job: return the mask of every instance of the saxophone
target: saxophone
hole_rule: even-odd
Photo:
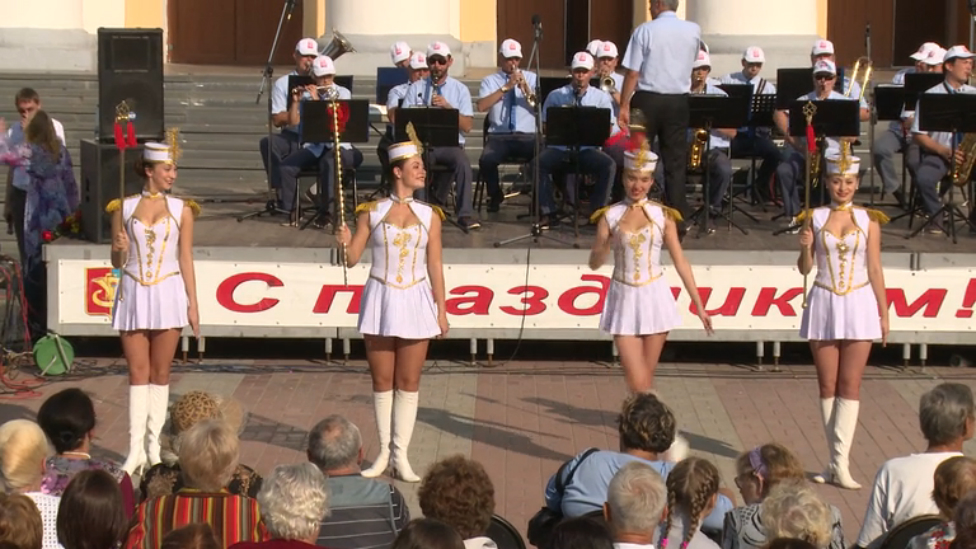
[[[687,165],[687,170],[693,172],[697,171],[701,168],[702,158],[708,142],[709,134],[704,128],[696,128],[694,132],[693,138],[690,146]],[[705,90],[705,81],[696,79],[693,85],[693,89],[692,93],[704,94]],[[700,84],[700,91],[695,91]]]
[[[960,164],[955,164],[953,172],[953,184],[958,187],[963,187],[967,184],[971,177],[973,168],[976,161],[976,133],[968,133],[964,135],[962,142],[959,145],[959,150],[963,152],[965,156],[964,161]]]

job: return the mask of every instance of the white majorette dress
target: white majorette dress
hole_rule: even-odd
[[[420,222],[401,228],[385,220],[396,198],[387,199],[360,204],[356,212],[368,211],[370,232],[369,246],[372,260],[369,277],[362,292],[357,330],[364,334],[412,339],[427,339],[440,335],[441,331],[438,322],[438,312],[428,277],[426,251],[433,215],[442,215],[439,210],[425,203],[411,199],[404,200]]]
[[[868,278],[867,259],[867,242],[872,219],[882,224],[888,220],[883,213],[854,206],[849,204],[817,208],[810,213],[814,238],[814,255],[816,262],[816,275],[807,299],[807,307],[803,312],[800,333],[801,337],[811,340],[874,340],[882,337],[876,296]],[[834,210],[848,212],[856,228],[843,235],[833,234],[823,227]],[[858,162],[855,156],[839,164],[836,156],[827,158],[828,175],[840,172],[858,174]]]

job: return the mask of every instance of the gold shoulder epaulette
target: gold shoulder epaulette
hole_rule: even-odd
[[[194,218],[199,217],[201,212],[201,206],[195,201],[191,199],[186,199],[184,202],[186,206],[190,208],[193,214]]]
[[[430,204],[429,205],[433,211],[438,215],[442,222],[446,219],[446,215],[442,208],[436,205]]]
[[[805,223],[808,219],[812,219],[812,210],[806,209],[799,213],[796,217],[796,221],[799,225]]]
[[[665,216],[670,219],[676,223],[679,223],[683,221],[683,217],[681,213],[677,210],[656,201],[649,201],[653,204],[661,208]]]
[[[890,217],[882,211],[876,209],[864,208],[870,220],[877,222],[880,225],[884,225],[890,222]]]
[[[367,201],[359,204],[355,209],[355,214],[357,215],[364,212],[372,212],[376,211],[377,207],[377,201]]]
[[[113,199],[106,205],[105,210],[106,213],[113,213],[121,209],[121,199]]]
[[[592,214],[589,219],[590,223],[595,224],[599,222],[599,221],[613,205],[609,205],[611,206],[606,206],[599,209]]]

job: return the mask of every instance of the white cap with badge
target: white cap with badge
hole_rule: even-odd
[[[968,59],[976,57],[965,45],[957,45],[949,48],[944,55],[944,62],[949,62],[950,60],[958,58],[963,59]]]
[[[451,56],[451,51],[448,45],[443,42],[437,41],[432,43],[428,46],[426,54],[428,58],[434,56],[441,56],[445,58]]]
[[[836,64],[832,61],[825,59],[817,61],[813,68],[813,74],[829,74],[836,77],[837,72],[836,68]]]
[[[596,39],[589,42],[584,50],[589,53],[593,56],[596,57],[600,50],[602,46],[602,40]]]
[[[406,42],[400,41],[393,44],[390,49],[391,61],[395,65],[410,58],[411,54],[411,47]]]
[[[316,40],[312,38],[302,38],[296,46],[296,52],[302,56],[318,56],[319,54],[318,44]]]
[[[927,65],[934,66],[942,65],[945,59],[947,52],[948,51],[938,46],[933,49],[929,50],[925,58],[920,60],[922,62]]]
[[[603,41],[598,51],[598,54],[593,57],[600,58],[616,58],[619,54],[617,47],[613,42],[609,41]]]
[[[703,50],[699,50],[695,61],[692,68],[696,69],[702,67],[711,67],[710,57],[709,53],[708,53]]]
[[[922,61],[926,59],[931,51],[936,49],[940,49],[939,45],[933,42],[927,42],[922,44],[916,52],[910,55],[910,59],[911,58],[917,61]]]
[[[827,40],[819,40],[814,43],[811,51],[811,55],[815,56],[824,55],[834,55],[834,45],[831,41]]]
[[[742,60],[748,63],[757,63],[761,64],[765,62],[764,51],[760,47],[754,46],[750,46],[744,51]]]
[[[503,41],[500,48],[499,53],[501,53],[503,57],[508,58],[516,57],[521,58],[522,56],[522,49],[520,43],[513,39],[510,38]]]
[[[336,72],[335,66],[333,60],[328,56],[318,56],[313,62],[311,71],[313,76],[320,77],[330,75],[334,75]]]
[[[594,59],[588,52],[579,52],[574,55],[571,65],[572,70],[583,69],[588,70],[592,70],[594,66]]]
[[[416,52],[410,56],[409,67],[414,70],[422,70],[428,68],[426,57],[423,52]]]

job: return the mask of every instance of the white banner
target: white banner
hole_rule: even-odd
[[[325,264],[198,261],[196,267],[201,323],[205,326],[269,327],[356,327],[360,293],[368,274],[369,264],[348,270],[349,286],[344,288],[341,268]],[[597,329],[611,267],[594,272],[581,265],[533,265],[528,269],[518,265],[449,265],[445,267],[448,306],[452,327],[482,329],[497,328],[518,329],[525,315],[526,329]],[[802,278],[792,266],[700,266],[695,268],[697,283],[716,330],[797,330],[802,312]],[[973,311],[976,304],[976,279],[970,269],[946,269],[930,271],[889,270],[885,272],[892,331],[927,331],[960,332],[976,329]],[[107,261],[59,260],[57,305],[59,324],[108,324],[116,281]],[[700,329],[700,323],[691,310],[690,300],[672,267],[665,271],[683,316],[682,329]]]

